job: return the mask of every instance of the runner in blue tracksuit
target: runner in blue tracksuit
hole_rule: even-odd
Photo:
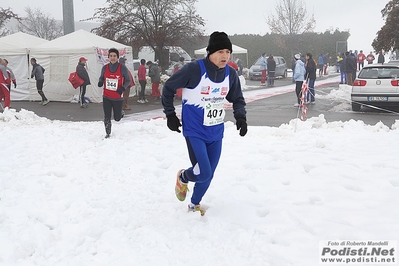
[[[210,37],[207,49],[208,53],[207,57],[187,64],[168,79],[163,88],[162,95],[162,102],[167,119],[167,126],[173,131],[181,132],[179,128],[181,124],[176,115],[173,100],[177,89],[183,88],[182,99],[182,124],[183,134],[186,139],[189,155],[192,166],[178,172],[175,191],[179,200],[185,201],[188,181],[195,182],[194,189],[189,210],[203,213],[200,207],[200,203],[211,182],[221,154],[225,112],[224,108],[225,100],[233,104],[233,113],[236,120],[237,130],[241,130],[239,135],[244,136],[247,132],[245,101],[243,97],[240,82],[236,72],[228,64],[232,50],[232,45],[225,32],[213,32]]]

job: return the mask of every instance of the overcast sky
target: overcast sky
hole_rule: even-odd
[[[389,0],[365,0],[361,1],[355,0],[303,0],[309,14],[314,13],[316,21],[315,32],[323,32],[327,29],[349,30],[351,35],[348,41],[348,48],[354,50],[363,50],[368,53],[371,49],[371,44],[377,32],[385,23],[381,16],[381,11]],[[268,16],[272,14],[275,15],[275,10],[278,0],[222,0],[218,1],[212,0],[199,0],[196,5],[198,14],[206,20],[205,33],[209,34],[216,30],[221,31],[225,31],[228,35],[241,34],[257,34],[264,35],[270,31],[266,22]],[[50,6],[47,0],[20,0],[14,1],[0,0],[1,7],[11,7],[14,12],[23,16],[25,16],[24,7],[39,8],[46,13],[50,13],[55,19],[62,19],[62,0],[54,0]],[[79,20],[91,17],[94,13],[94,9],[103,5],[106,0],[74,0],[75,20]],[[55,4],[59,1],[59,5]]]

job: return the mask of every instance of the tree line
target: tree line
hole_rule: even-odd
[[[308,32],[294,35],[274,34],[259,35],[249,34],[235,35],[229,36],[232,43],[248,50],[248,67],[250,67],[261,55],[263,53],[271,54],[277,56],[281,56],[285,58],[289,67],[294,54],[299,53],[304,55],[309,52],[313,54],[313,56],[316,60],[319,55],[328,53],[331,58],[330,64],[335,63],[336,54],[345,52],[348,48],[347,43],[350,33],[346,31],[335,30],[334,32],[327,31],[323,33],[316,33]],[[208,36],[202,36],[181,43],[181,47],[187,51],[192,56],[194,56],[194,51],[207,46]],[[233,57],[240,58],[246,65],[246,55],[238,54]]]

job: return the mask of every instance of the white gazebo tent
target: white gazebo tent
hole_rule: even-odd
[[[247,49],[240,47],[236,45],[232,44],[232,50],[233,50],[232,54],[246,54],[247,64],[248,66],[248,54]],[[206,47],[204,47],[204,48],[196,50],[194,52],[195,55],[203,55],[205,57],[207,54]]]
[[[28,34],[21,32],[19,32],[0,38],[0,56],[8,61],[8,66],[13,72],[16,78],[17,84],[16,89],[12,84],[11,95],[11,101],[20,100],[29,100],[29,88],[31,84],[29,79],[30,73],[29,52],[31,47],[37,45],[42,44],[48,42],[47,40]]]

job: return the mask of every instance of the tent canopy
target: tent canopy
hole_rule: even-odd
[[[80,54],[85,53],[93,53],[93,49],[97,47],[105,48],[109,48],[113,47],[119,49],[127,48],[128,46],[119,43],[102,37],[89,32],[84,30],[79,30],[72,33],[63,36],[46,43],[38,45],[31,49],[31,53],[37,55],[68,55],[78,53]]]
[[[30,84],[29,79],[30,74],[29,69],[30,65],[28,57],[30,48],[33,46],[48,42],[47,40],[28,34],[21,32],[19,32],[0,38],[0,56],[5,59],[9,62],[8,66],[13,72],[16,78],[17,87],[11,90],[11,100],[29,100],[29,88]]]
[[[232,54],[246,54],[247,60],[247,66],[248,64],[248,54],[247,49],[241,47],[236,45],[232,44],[232,50],[233,50]],[[194,52],[195,55],[203,55],[205,57],[207,54],[206,47],[204,47],[204,48],[196,50]]]

